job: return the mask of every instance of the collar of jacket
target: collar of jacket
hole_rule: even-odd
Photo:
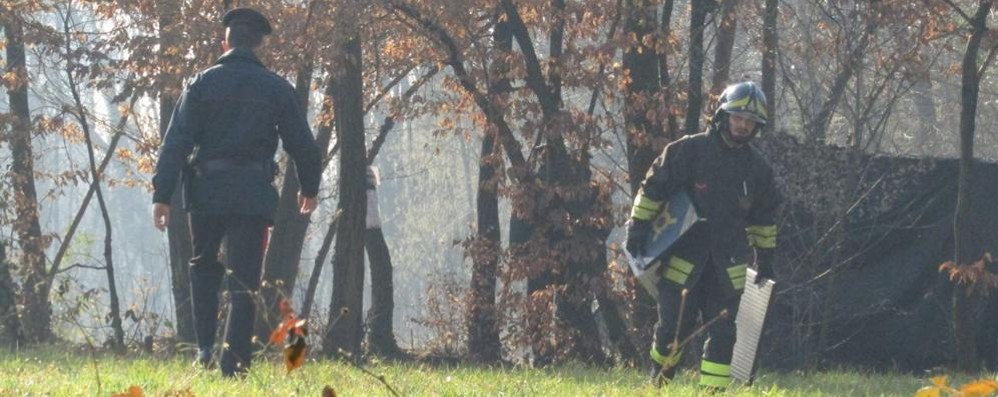
[[[216,60],[215,64],[220,64],[237,61],[248,62],[253,63],[261,67],[265,67],[252,50],[243,48],[234,48],[225,53]]]

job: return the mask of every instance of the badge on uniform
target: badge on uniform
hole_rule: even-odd
[[[639,282],[652,296],[657,298],[657,282],[661,276],[659,270],[662,261],[658,259],[690,229],[698,222],[704,220],[698,214],[690,198],[684,190],[673,196],[663,204],[663,209],[657,218],[653,220],[651,233],[646,241],[644,256],[634,257],[624,249],[630,268]]]

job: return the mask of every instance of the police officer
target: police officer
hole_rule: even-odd
[[[275,171],[274,156],[279,139],[295,163],[301,188],[298,197],[300,212],[307,215],[316,207],[321,173],[321,155],[308,126],[304,111],[296,100],[293,88],[285,79],[267,70],[254,53],[272,29],[267,19],[257,11],[247,8],[236,8],[226,13],[223,18],[226,34],[222,45],[224,53],[213,66],[195,75],[187,84],[177,103],[164,139],[154,177],[153,214],[155,226],[162,231],[167,227],[170,210],[170,199],[183,173],[184,207],[188,211],[193,244],[190,273],[195,332],[199,351],[196,363],[207,367],[213,363],[212,354],[217,324],[220,285],[226,280],[230,303],[219,366],[224,376],[244,374],[250,366],[255,306],[253,296],[260,286],[263,256],[278,197],[272,182]],[[226,264],[219,263],[219,248],[224,237],[227,241]]]
[[[719,104],[705,133],[684,137],[668,145],[652,165],[641,185],[632,209],[626,246],[632,254],[644,254],[644,243],[652,229],[651,223],[669,197],[681,191],[687,192],[701,216],[707,219],[690,229],[660,260],[664,261],[658,288],[658,322],[655,328],[655,339],[650,353],[654,363],[653,380],[660,383],[673,376],[683,350],[671,348],[679,325],[679,340],[683,340],[694,328],[697,313],[706,321],[719,318],[708,330],[701,366],[701,385],[713,389],[722,389],[729,383],[732,352],[736,334],[734,320],[745,281],[747,264],[753,247],[758,276],[754,282],[773,277],[772,262],[776,239],[774,212],[780,202],[772,171],[760,154],[749,142],[767,122],[766,98],[757,85],[750,81],[729,86],[720,96]],[[684,288],[687,292],[683,318],[679,320]]]

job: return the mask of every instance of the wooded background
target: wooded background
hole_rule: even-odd
[[[855,275],[877,262],[835,266],[848,257],[851,216],[873,189],[862,171],[869,157],[887,158],[888,169],[909,169],[912,158],[953,160],[945,192],[955,203],[947,216],[946,255],[920,267],[934,269],[945,260],[969,266],[993,246],[983,205],[994,196],[972,194],[972,187],[990,183],[971,171],[998,157],[995,123],[997,82],[990,70],[998,44],[991,1],[935,0],[798,1],[548,0],[283,0],[279,1],[129,0],[1,0],[4,97],[0,99],[0,234],[7,259],[0,267],[0,332],[11,345],[66,339],[123,349],[151,338],[164,346],[193,340],[187,269],[191,243],[182,211],[175,211],[166,236],[151,227],[149,182],[162,135],[184,81],[220,56],[221,14],[236,6],[253,6],[268,15],[276,31],[258,53],[269,68],[293,81],[326,158],[320,209],[308,218],[296,213],[293,165],[282,158],[277,186],[282,195],[266,259],[258,333],[264,337],[278,322],[277,302],[284,297],[312,321],[314,341],[330,356],[399,355],[403,351],[425,351],[489,362],[580,359],[592,362],[645,363],[654,316],[653,302],[636,287],[621,257],[622,228],[635,190],[650,162],[670,140],[703,130],[725,85],[749,79],[760,82],[770,102],[770,122],[761,138],[789,200],[780,222],[806,234],[780,234],[780,244],[803,249],[807,255],[783,255],[777,269],[787,288],[785,305],[808,316],[790,316],[788,337],[798,365],[821,364],[842,341],[827,330],[829,306],[851,291],[828,275]],[[992,273],[961,267],[968,281],[945,293],[946,316],[934,324],[954,344],[940,359],[968,370],[998,358],[978,355],[981,293],[965,294],[988,283]],[[367,225],[368,165],[376,166],[381,227]],[[793,208],[809,210],[806,229]]]

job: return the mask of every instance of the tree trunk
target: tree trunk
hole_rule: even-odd
[[[730,69],[737,25],[736,10],[737,2],[734,0],[722,0],[721,5],[719,26],[717,28],[717,37],[715,46],[714,65],[712,81],[711,94],[715,95],[719,95],[730,81]]]
[[[659,70],[660,84],[664,90],[661,95],[662,107],[666,113],[666,120],[664,136],[671,140],[678,138],[679,130],[677,115],[673,110],[675,99],[673,93],[675,88],[670,73],[669,54],[673,52],[671,36],[672,35],[671,22],[674,6],[674,0],[666,0],[662,10],[662,17],[660,27],[661,34],[659,38],[662,42],[663,51],[659,52]]]
[[[973,149],[975,133],[975,120],[977,112],[981,75],[978,70],[978,55],[982,40],[987,31],[987,16],[992,6],[992,0],[981,0],[972,22],[972,32],[966,48],[962,63],[960,127],[960,152],[957,199],[957,206],[954,225],[955,243],[955,262],[960,265],[968,264],[981,256],[979,244],[974,244],[975,232],[971,211],[971,180],[973,160]],[[959,282],[954,285],[953,294],[953,323],[957,354],[957,365],[960,370],[969,373],[975,372],[979,369],[972,305],[973,301],[969,295],[969,286]]]
[[[19,303],[23,305],[22,325],[25,337],[32,342],[46,341],[52,338],[51,319],[52,310],[47,293],[52,282],[46,269],[45,251],[46,245],[41,233],[34,173],[31,118],[28,97],[29,76],[27,71],[22,20],[5,6],[0,6],[0,11],[4,11],[2,19],[6,43],[7,74],[15,76],[15,84],[7,85],[10,112],[14,115],[9,135],[9,143],[12,153],[11,173],[16,217],[13,227],[20,243],[22,255],[18,272],[24,279]]]
[[[625,37],[635,37],[636,42],[625,50],[623,57],[624,73],[631,78],[625,88],[624,114],[627,136],[628,173],[632,195],[636,192],[648,169],[657,154],[653,142],[662,137],[660,123],[648,117],[657,107],[655,96],[660,86],[659,75],[659,67],[668,67],[659,64],[659,59],[654,43],[650,46],[645,45],[644,37],[657,31],[657,15],[654,4],[641,0],[630,0],[627,5],[628,11],[625,27]]]
[[[298,207],[298,195],[300,187],[294,163],[285,157],[283,178],[278,205],[276,209],[273,227],[265,258],[263,277],[267,287],[261,289],[263,304],[258,307],[259,314],[256,323],[258,337],[265,337],[281,322],[279,303],[282,297],[291,301],[299,272],[302,252],[306,235],[310,221],[310,216],[301,214]],[[301,107],[306,113],[309,105],[308,94],[313,72],[312,60],[306,60],[298,71],[295,86],[296,96]],[[319,146],[323,154],[329,149],[324,146]]]
[[[777,59],[779,52],[777,27],[778,19],[778,12],[779,0],[765,0],[763,23],[763,42],[762,63],[761,67],[762,73],[762,89],[767,99],[768,117],[767,123],[765,127],[766,131],[771,131],[775,130],[777,116],[776,107],[776,69]]]
[[[369,351],[377,355],[385,357],[394,357],[400,355],[400,350],[395,339],[393,323],[394,309],[394,296],[393,271],[390,253],[382,229],[378,227],[371,227],[366,230],[365,243],[368,258],[370,262],[371,280],[371,304],[367,317],[368,331],[367,338]]]
[[[468,321],[468,352],[476,360],[482,362],[496,362],[501,360],[501,345],[499,337],[498,311],[496,304],[497,278],[501,247],[498,202],[498,168],[502,163],[496,143],[496,132],[493,126],[487,126],[484,131],[480,154],[476,204],[477,234],[469,253],[473,263]],[[510,90],[508,55],[512,52],[512,35],[508,22],[503,18],[499,18],[493,31],[493,41],[495,48],[491,70],[489,96],[503,104]]]
[[[352,37],[340,45],[339,75],[334,103],[341,151],[340,158],[339,206],[342,216],[338,226],[333,263],[333,292],[330,308],[330,324],[323,343],[323,349],[326,355],[337,356],[343,355],[354,360],[361,359],[363,291],[364,283],[364,233],[366,217],[366,162],[363,108],[362,52],[360,37]]]
[[[6,245],[0,242],[0,344],[6,345],[12,350],[16,349],[23,342],[21,329],[16,306],[16,287],[10,270],[11,268],[6,255]]]
[[[699,122],[702,115],[703,89],[704,44],[704,33],[706,22],[706,18],[710,11],[710,1],[692,1],[690,8],[690,31],[688,61],[688,72],[689,79],[687,91],[687,108],[685,126],[685,135],[692,135],[700,132]]]
[[[476,206],[477,226],[477,235],[470,252],[473,264],[470,294],[470,312],[468,318],[468,353],[476,360],[482,362],[496,362],[501,360],[501,345],[499,337],[498,309],[496,303],[497,279],[501,247],[500,236],[501,232],[499,219],[497,163],[501,164],[495,140],[495,132],[491,127],[487,127],[482,141],[480,159]],[[497,26],[496,31],[503,29]]]
[[[659,149],[665,144],[669,136],[674,133],[675,116],[667,108],[672,99],[667,60],[669,48],[658,54],[656,46],[646,46],[642,37],[658,31],[655,3],[645,0],[632,0],[628,2],[628,14],[625,24],[625,35],[633,35],[638,39],[634,46],[625,50],[623,57],[623,66],[632,83],[625,87],[624,117],[627,131],[628,174],[632,196],[636,193]],[[632,316],[633,327],[640,334],[650,335],[656,315],[654,299],[639,286]],[[623,318],[616,311],[618,305],[613,305],[609,290],[597,296],[609,329],[613,329],[610,325],[617,322],[623,323]],[[646,354],[640,354],[644,349],[626,343],[627,326],[622,335],[612,335],[626,359],[641,362],[648,359]],[[661,120],[648,119],[648,115],[660,105],[656,99],[662,100],[668,114],[666,124],[669,132],[662,131]],[[661,35],[657,41],[668,43],[669,27],[672,5],[666,3],[662,22]],[[658,96],[660,84],[665,84],[665,94]]]
[[[399,356],[400,350],[395,339],[393,326],[394,304],[394,294],[393,271],[390,252],[382,230],[378,200],[377,187],[379,183],[378,178],[370,164],[367,170],[367,210],[365,240],[365,244],[371,272],[371,303],[367,317],[367,329],[368,351],[383,357],[394,357]],[[384,127],[381,131],[388,132]]]
[[[171,212],[168,226],[169,264],[171,276],[171,287],[174,304],[177,336],[181,342],[193,343],[195,339],[193,324],[193,316],[190,287],[189,264],[192,254],[192,244],[186,211],[183,210],[182,197],[182,189],[179,185],[170,201]],[[160,33],[160,47],[159,56],[164,64],[173,65],[180,62],[170,49],[179,46],[176,21],[181,7],[175,0],[157,0],[157,5]],[[165,67],[161,72],[160,79],[159,107],[160,113],[160,138],[164,137],[170,121],[181,87],[176,77],[168,75]]]

